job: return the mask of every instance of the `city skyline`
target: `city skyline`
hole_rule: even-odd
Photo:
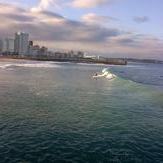
[[[51,49],[69,49],[87,51],[97,54],[103,55],[107,57],[120,57],[143,58],[163,59],[163,36],[161,28],[162,23],[161,21],[162,15],[160,14],[162,9],[161,4],[162,4],[161,0],[154,1],[154,0],[149,1],[145,0],[139,1],[133,0],[132,2],[128,0],[71,0],[67,1],[63,0],[62,1],[52,0],[33,0],[35,1],[18,0],[13,2],[10,0],[5,1],[1,0],[0,3],[0,17],[3,24],[0,25],[0,37],[4,38],[7,34],[10,38],[16,31],[23,31],[31,34],[32,40],[36,40],[36,43],[46,46]]]
[[[12,56],[16,55],[23,56],[29,56],[48,55],[47,52],[51,53],[51,51],[48,51],[48,48],[44,46],[39,46],[41,45],[35,44],[34,45],[33,40],[30,40],[30,34],[28,33],[22,32],[18,31],[20,32],[15,32],[15,34],[12,38],[7,37],[4,39],[0,39],[0,51],[1,55],[6,56]]]

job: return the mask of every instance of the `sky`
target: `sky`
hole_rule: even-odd
[[[30,39],[34,41],[35,44],[39,44],[47,47],[52,50],[58,49],[69,50],[81,50],[93,55],[100,55],[108,57],[125,57],[134,58],[157,59],[163,60],[163,12],[162,14],[163,6],[163,0],[13,0],[0,0],[0,38],[10,37],[14,37],[14,33],[18,31],[27,32],[30,34]]]

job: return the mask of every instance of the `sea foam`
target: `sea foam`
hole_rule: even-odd
[[[0,65],[1,70],[2,69],[6,69],[15,67],[19,67],[34,68],[56,68],[61,67],[59,65],[51,63],[52,62],[47,63],[49,62],[42,63],[44,62],[40,63],[36,62],[38,63],[34,62],[35,63],[27,63],[29,62],[25,63],[9,63],[3,64],[5,63],[1,64]]]

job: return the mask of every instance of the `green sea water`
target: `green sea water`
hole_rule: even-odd
[[[159,163],[163,162],[163,108],[162,65],[134,65],[132,64],[126,67],[122,66],[110,66],[109,70],[117,76],[114,80],[109,80],[102,78],[96,80],[92,79],[92,75],[96,72],[100,72],[108,66],[104,65],[93,65],[66,63],[38,62],[26,61],[20,63],[14,62],[0,62],[0,162],[9,163],[65,162],[97,163],[101,162],[144,163]]]

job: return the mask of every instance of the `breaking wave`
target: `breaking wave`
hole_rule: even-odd
[[[110,72],[108,68],[104,68],[102,71],[102,73],[98,74],[96,74],[92,77],[95,78],[105,78],[109,80],[111,80],[115,78],[116,76],[116,75]]]
[[[34,68],[54,68],[59,67],[61,66],[51,62],[47,62],[41,63],[35,62],[33,63],[12,63],[0,64],[0,68],[2,69],[6,69],[15,67],[19,67]]]

